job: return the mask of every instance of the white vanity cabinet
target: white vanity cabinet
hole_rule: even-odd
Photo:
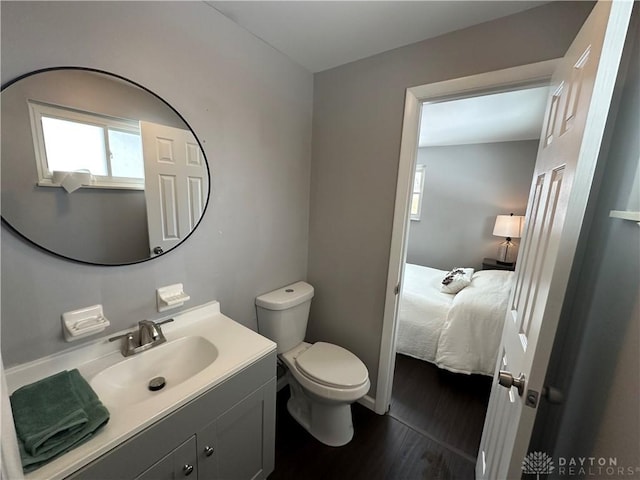
[[[233,480],[265,479],[274,469],[276,373],[276,356],[275,350],[150,426],[68,477],[73,480],[118,479],[155,480],[186,479],[212,480],[216,479]]]
[[[265,412],[265,399],[263,390],[258,390],[241,401],[216,420],[203,428],[196,436],[198,456],[199,479],[244,479],[265,478],[271,472],[272,468],[265,472],[264,463],[265,441],[267,441],[258,429],[262,425]],[[270,455],[274,452],[274,437],[270,439]],[[275,389],[271,388],[270,394],[275,395]]]
[[[192,478],[198,478],[198,468],[196,460],[196,438],[195,435],[146,470],[141,475],[137,476],[135,480],[170,480],[177,479],[188,476]]]

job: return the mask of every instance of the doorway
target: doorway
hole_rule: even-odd
[[[496,349],[500,334],[490,327],[501,326],[506,313],[506,303],[515,267],[502,266],[503,271],[478,273],[472,287],[456,297],[456,308],[450,309],[453,294],[440,292],[441,282],[452,269],[463,266],[475,271],[500,269],[500,265],[494,265],[499,238],[493,235],[496,216],[510,213],[525,214],[550,87],[545,85],[529,85],[505,91],[478,92],[465,98],[423,103],[421,110],[420,131],[412,185],[403,286],[397,318],[397,334],[393,392],[389,414],[457,455],[460,461],[475,465],[475,456],[479,446],[488,403],[495,358],[490,356],[483,362],[468,362],[463,356],[467,337],[457,338],[456,330],[447,338],[446,324],[448,312],[455,314],[464,301],[478,303],[475,292],[484,278],[504,282],[505,288],[500,291],[504,311],[489,305],[486,315],[479,313],[473,321],[482,325],[470,354],[479,356]],[[451,354],[461,354],[451,360],[440,354],[439,347]],[[450,340],[456,341],[456,350],[448,349]],[[479,312],[485,312],[483,306],[478,306]]]
[[[515,90],[548,83],[558,60],[551,60],[508,69],[410,88],[406,93],[402,135],[391,246],[386,293],[375,411],[381,414],[388,411],[391,401],[396,352],[397,318],[400,291],[404,274],[408,242],[410,204],[418,147],[422,104],[426,102],[442,102],[448,100],[478,96],[493,92]]]

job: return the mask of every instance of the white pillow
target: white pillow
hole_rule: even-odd
[[[457,293],[471,283],[472,277],[474,270],[473,268],[464,268],[456,267],[448,273],[442,281],[441,291],[445,293],[449,293],[453,294]]]

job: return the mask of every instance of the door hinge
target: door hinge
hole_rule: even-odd
[[[397,295],[400,293],[400,283],[399,283],[395,286],[394,290],[394,294]]]

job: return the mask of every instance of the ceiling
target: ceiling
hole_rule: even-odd
[[[549,2],[545,1],[452,1],[373,1],[369,0],[351,1],[340,0],[326,1],[204,1],[210,6],[311,72],[316,73],[396,48],[522,11]],[[539,138],[547,94],[546,87],[424,105],[419,146],[426,146],[483,143]]]
[[[549,2],[543,1],[447,1],[206,1],[207,4],[310,71],[315,73],[386,51],[525,10]]]
[[[479,96],[437,103],[424,104],[422,108],[419,143],[419,147],[489,143],[539,139],[550,86],[544,86],[527,89]]]

